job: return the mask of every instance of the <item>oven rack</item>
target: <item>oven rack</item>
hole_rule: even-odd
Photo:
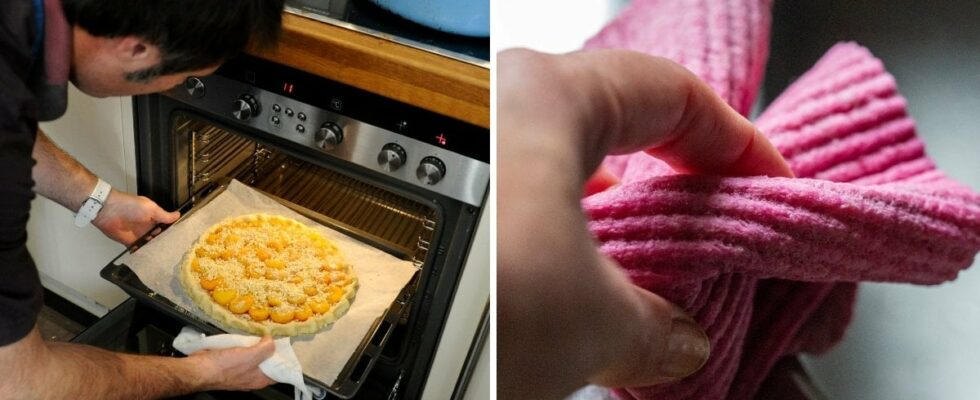
[[[381,244],[391,255],[410,260],[419,268],[424,264],[437,226],[436,211],[429,206],[397,195],[386,190],[292,157],[228,130],[186,114],[177,113],[175,135],[189,141],[187,184],[189,193],[199,192],[208,184],[229,178],[236,179],[266,193],[288,202],[293,208],[298,207],[329,219],[329,224],[342,227],[347,231]]]

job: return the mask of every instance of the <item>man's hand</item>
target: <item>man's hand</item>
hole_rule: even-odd
[[[32,155],[36,162],[31,174],[35,182],[35,192],[62,205],[72,212],[77,212],[95,187],[99,178],[54,143],[49,137],[39,130]],[[145,197],[139,197],[123,192],[112,190],[101,210],[92,223],[110,238],[125,245],[130,245],[158,224],[169,224],[179,219],[179,212],[166,212],[151,200]]]
[[[258,365],[273,354],[275,347],[270,336],[253,346],[199,352],[184,358],[137,355],[110,352],[96,347],[69,343],[43,341],[36,326],[27,336],[16,342],[0,347],[0,365],[17,367],[5,369],[0,375],[0,399],[105,399],[109,398],[128,399],[149,399],[164,398],[211,390],[250,390],[259,389],[274,383],[259,370]]]
[[[216,350],[206,350],[195,353],[189,357],[196,362],[199,371],[213,373],[206,377],[204,386],[211,390],[251,390],[263,388],[275,382],[269,378],[258,368],[259,364],[270,357],[276,349],[271,336],[267,336],[253,346]]]
[[[159,224],[171,224],[180,217],[179,211],[167,212],[150,199],[142,196],[137,196],[123,192],[112,190],[101,210],[92,223],[108,237],[125,245],[131,244]]]
[[[704,333],[683,311],[660,296],[634,286],[613,261],[599,252],[589,232],[580,205],[584,185],[606,154],[644,150],[670,163],[677,170],[693,173],[790,176],[790,170],[780,155],[751,123],[728,107],[708,86],[684,68],[668,60],[624,51],[594,51],[555,56],[526,51],[505,51],[497,57],[498,211],[498,257],[497,290],[498,312],[498,393],[501,398],[558,398],[588,383],[606,386],[644,386],[682,378],[698,370],[708,357],[709,345]],[[606,174],[586,189],[595,192],[616,182]]]

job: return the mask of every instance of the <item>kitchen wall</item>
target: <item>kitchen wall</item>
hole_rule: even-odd
[[[73,224],[74,213],[51,201],[38,196],[33,203],[28,229],[28,247],[41,273],[43,286],[89,311],[100,316],[126,298],[125,293],[99,276],[99,270],[124,250],[123,246],[107,238],[92,225],[79,229]],[[67,115],[52,123],[41,124],[41,128],[60,146],[74,156],[96,174],[119,190],[135,192],[136,188],[132,114],[130,98],[93,99],[72,88],[69,94],[69,107]]]
[[[556,53],[573,51],[581,48],[584,41],[594,34],[614,15],[623,2],[616,0],[584,0],[572,2],[556,0],[538,0],[528,1],[503,0],[491,2],[496,11],[494,15],[495,26],[492,43],[493,52],[512,47],[525,47],[543,51]]]

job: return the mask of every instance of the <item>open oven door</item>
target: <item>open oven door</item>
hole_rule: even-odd
[[[78,336],[73,341],[107,348],[111,350],[174,356],[181,355],[170,345],[182,326],[191,326],[208,335],[226,333],[223,329],[195,316],[191,311],[184,308],[146,286],[132,269],[120,260],[127,253],[136,251],[150,239],[147,235],[102,269],[101,276],[127,292],[132,298],[112,311],[107,316]],[[403,289],[395,302],[376,320],[363,338],[335,381],[326,383],[306,375],[307,385],[317,398],[324,398],[327,393],[340,398],[351,398],[358,392],[366,377],[381,356],[381,351],[390,339],[414,292],[410,286]],[[408,259],[409,255],[399,253],[396,247],[373,238],[371,233],[361,231],[309,209],[282,199],[277,199],[288,207],[321,224],[344,233],[392,254]],[[201,208],[227,188],[230,180],[226,178],[208,185],[192,196],[192,200],[179,209],[186,216]],[[264,394],[260,392],[255,395],[268,395],[281,391],[273,389]],[[412,281],[417,283],[418,275]]]

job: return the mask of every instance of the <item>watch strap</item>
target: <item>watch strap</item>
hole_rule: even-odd
[[[76,215],[74,223],[78,227],[83,227],[95,219],[105,202],[111,190],[111,186],[100,178],[95,188],[83,204]]]

